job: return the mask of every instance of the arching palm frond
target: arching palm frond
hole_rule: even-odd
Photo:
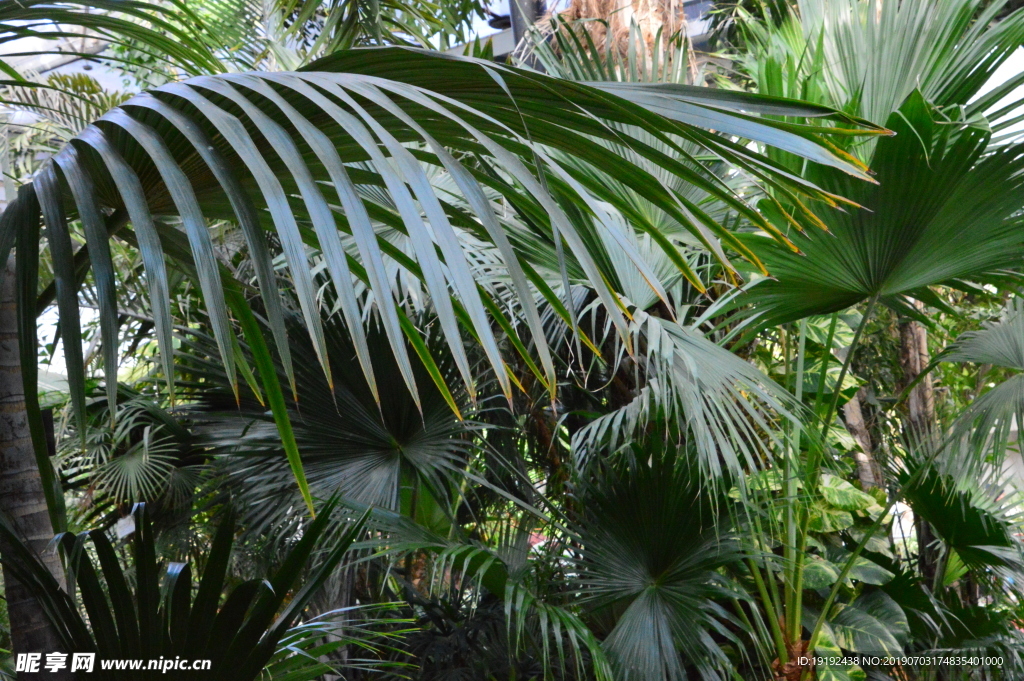
[[[657,317],[637,310],[630,325],[631,338],[647,350],[640,360],[647,380],[629,404],[594,419],[573,437],[573,449],[583,466],[595,451],[614,451],[644,433],[654,423],[667,425],[666,438],[691,444],[700,470],[712,478],[731,476],[762,465],[764,457],[772,457],[777,445],[775,418],[799,421],[800,406],[781,388],[754,366],[707,338],[700,329]]]
[[[0,5],[0,45],[28,37],[54,39],[66,38],[81,39],[85,28],[94,36],[113,42],[136,41],[154,58],[190,75],[222,72],[223,67],[211,50],[205,36],[202,23],[185,1],[173,0],[165,5],[134,0],[90,0],[86,2],[50,2],[46,0],[4,0]],[[1,58],[0,70],[12,78],[8,83],[24,84],[25,78]],[[5,53],[6,58],[35,54]]]
[[[242,74],[195,78],[134,97],[101,118],[62,150],[5,214],[0,229],[0,256],[18,240],[20,257],[34,258],[28,245],[37,236],[42,215],[54,262],[55,283],[34,306],[26,298],[20,308],[24,320],[55,297],[61,316],[72,398],[79,412],[83,401],[80,331],[75,291],[90,267],[98,287],[102,336],[116,338],[115,283],[106,241],[114,234],[138,247],[145,262],[156,334],[168,379],[173,377],[166,266],[185,272],[201,292],[228,379],[234,385],[239,365],[233,318],[247,342],[301,489],[307,491],[271,354],[240,286],[215,254],[205,221],[220,218],[240,224],[262,293],[270,329],[290,382],[294,375],[273,274],[268,231],[278,240],[318,363],[331,381],[323,331],[310,272],[310,251],[323,258],[372,394],[379,396],[352,281],[361,280],[373,293],[378,317],[409,393],[419,399],[406,337],[428,367],[432,364],[418,335],[382,280],[385,258],[394,258],[424,282],[455,365],[472,398],[475,380],[463,345],[463,333],[478,342],[506,396],[513,389],[498,349],[492,320],[508,329],[508,321],[477,286],[456,235],[455,225],[496,246],[503,259],[539,358],[538,378],[553,390],[554,370],[533,297],[558,298],[514,251],[482,189],[489,186],[543,233],[573,254],[623,337],[627,328],[617,295],[601,277],[579,229],[609,220],[600,203],[606,191],[586,184],[553,154],[558,151],[614,173],[696,233],[729,234],[724,227],[683,209],[685,202],[640,167],[630,164],[598,141],[612,141],[665,164],[725,200],[737,200],[702,167],[690,168],[619,133],[613,126],[634,125],[666,139],[676,136],[693,141],[717,160],[755,169],[770,183],[831,202],[835,199],[809,184],[777,172],[770,163],[704,126],[749,137],[862,176],[859,170],[825,150],[813,130],[742,113],[747,110],[805,116],[831,115],[827,109],[701,89],[580,85],[493,64],[397,48],[340,52],[297,73]],[[422,165],[442,166],[452,175],[473,212],[456,211],[431,189]],[[396,253],[373,232],[371,218],[406,232],[415,246],[415,260]],[[357,185],[385,187],[398,209],[393,213],[360,199]],[[72,255],[68,217],[81,220],[87,248]],[[116,342],[106,342],[104,364],[109,373],[116,365]],[[345,165],[355,161],[372,163],[372,173]],[[621,244],[642,272],[644,261]],[[109,375],[108,390],[114,403],[116,381]],[[347,250],[340,235],[348,233],[355,244]],[[431,373],[442,395],[450,391]],[[664,286],[647,276],[660,295]]]
[[[795,406],[787,394],[753,367],[717,345],[700,329],[701,323],[691,311],[705,302],[699,294],[722,273],[716,257],[738,242],[733,236],[691,231],[678,214],[669,213],[611,173],[598,172],[566,153],[558,158],[608,197],[609,220],[596,225],[589,239],[602,249],[596,262],[631,311],[627,337],[606,359],[622,374],[637,373],[638,383],[628,404],[601,415],[573,435],[573,450],[582,465],[593,451],[613,449],[641,435],[652,422],[685,424],[673,435],[692,442],[703,472],[714,477],[756,464],[761,455],[772,456],[771,424],[776,416],[792,417]],[[689,84],[701,76],[692,72],[686,41],[659,34],[652,45],[646,44],[635,25],[629,35],[628,50],[597,49],[579,25],[553,16],[548,33],[533,35],[528,56],[541,64],[548,73],[613,90],[638,86],[653,92],[701,92]],[[648,172],[686,201],[686,207],[719,224],[746,211],[702,185],[693,183],[652,159],[614,142],[608,146]],[[510,224],[514,243],[523,245],[537,271],[557,288],[562,276],[558,254],[526,229]],[[688,164],[701,155],[700,145],[691,139],[666,140],[635,126],[622,126],[624,134],[672,156],[680,147]],[[733,171],[727,163],[707,164],[719,184],[740,193],[756,184],[756,175]],[[570,255],[566,260],[567,279],[578,295],[591,288],[579,265]],[[667,295],[662,298],[646,281],[650,276],[663,284]],[[609,329],[597,330],[596,343],[602,348]],[[580,317],[593,313],[598,305],[588,305]],[[645,268],[637,267],[633,253],[639,254]]]
[[[959,481],[935,465],[910,455],[897,476],[903,488],[903,495],[917,516],[926,521],[944,543],[943,565],[945,585],[951,583],[967,570],[972,570],[980,581],[1000,577],[1004,588],[1016,589],[1024,568],[1024,549],[1016,530],[1021,520],[1018,493],[1008,492],[1005,477],[999,468],[988,466],[974,476]]]

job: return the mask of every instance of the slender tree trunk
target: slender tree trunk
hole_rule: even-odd
[[[918,322],[911,320],[905,320],[900,323],[901,345],[901,364],[903,371],[904,385],[910,385],[921,373],[931,360],[927,345],[927,329]],[[918,439],[930,438],[934,431],[935,414],[934,393],[931,377],[927,376],[918,382],[910,392],[907,400],[909,435]],[[918,304],[919,309],[924,306]]]
[[[935,415],[934,394],[931,375],[922,377],[909,393],[907,400],[907,437],[912,442],[925,443],[935,435]],[[917,321],[905,319],[900,322],[901,355],[900,360],[903,373],[903,385],[908,386],[916,380],[931,360],[927,345],[927,329]],[[936,537],[928,523],[919,518],[915,518],[915,525],[918,541],[918,563],[920,572],[927,584],[934,589],[938,570],[939,553],[935,543]],[[916,302],[917,309],[923,309],[923,304]]]
[[[872,440],[863,413],[862,401],[865,391],[863,387],[843,408],[846,425],[848,430],[860,447],[861,451],[853,453],[861,486],[865,490],[882,485],[881,471],[874,457]]]
[[[13,255],[8,262],[0,289],[0,510],[59,581],[63,584],[63,574],[58,556],[48,546],[53,534],[28,424],[20,364],[16,317],[14,261]],[[13,649],[15,653],[42,653],[44,662],[46,653],[63,651],[59,640],[36,599],[5,568],[3,572],[5,593],[11,627]],[[25,681],[48,679],[54,681],[72,678],[70,674],[44,672],[37,673],[18,672],[18,680]],[[0,555],[7,548],[0,542]]]

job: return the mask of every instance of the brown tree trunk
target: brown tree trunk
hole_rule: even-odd
[[[900,325],[901,343],[901,355],[900,360],[903,371],[904,386],[910,385],[919,376],[931,360],[927,345],[927,330],[921,323],[911,320],[903,320]],[[919,381],[910,392],[907,400],[909,435],[918,439],[925,439],[933,434],[935,417],[934,394],[931,376],[926,376]],[[924,305],[918,304],[918,308],[922,309]]]
[[[934,394],[931,375],[921,378],[911,390],[907,399],[907,422],[906,433],[912,447],[915,442],[925,443],[935,435],[935,415]],[[903,386],[909,386],[919,377],[930,361],[927,343],[927,329],[915,320],[903,319],[900,324],[901,355],[900,361],[903,372]],[[935,535],[928,523],[919,518],[915,518],[915,526],[918,542],[918,563],[920,572],[926,583],[935,589],[940,557]],[[923,311],[924,305],[917,301],[916,307]]]
[[[48,546],[53,534],[28,423],[20,363],[16,316],[14,259],[13,255],[9,261],[0,286],[0,510],[59,581],[63,584],[63,573],[59,558]],[[5,593],[11,628],[12,646],[15,653],[42,653],[44,663],[46,653],[63,651],[55,631],[48,621],[39,603],[5,568],[3,572]],[[40,665],[40,673],[17,673],[20,681],[49,679],[53,681],[72,678],[70,674],[45,672]],[[0,542],[0,555],[7,548]]]
[[[865,490],[882,485],[882,478],[880,469],[874,458],[872,440],[863,414],[862,403],[865,390],[861,389],[843,408],[844,419],[848,430],[860,447],[861,451],[853,453],[861,486]]]

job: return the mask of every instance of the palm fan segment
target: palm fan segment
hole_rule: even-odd
[[[744,627],[731,613],[715,604],[714,598],[739,596],[727,584],[720,571],[741,558],[740,548],[728,530],[723,498],[688,461],[686,450],[648,440],[642,445],[637,444],[598,477],[598,482],[581,489],[587,512],[578,531],[582,545],[580,584],[592,614],[615,622],[603,642],[620,680],[687,679],[685,667],[696,667],[701,678],[716,679],[726,664],[725,642],[736,643],[736,630]]]
[[[1024,548],[1015,529],[1020,524],[1019,493],[1008,493],[1006,476],[999,468],[989,466],[969,477],[960,480],[941,471],[939,466],[921,461],[919,455],[911,455],[903,464],[903,469],[898,473],[900,483],[904,485],[904,495],[916,515],[928,522],[946,546],[947,569],[959,562],[983,575],[986,571],[997,570],[1011,575],[1010,583],[1018,582],[1024,566]]]
[[[1024,423],[1024,305],[1019,298],[1013,298],[1007,305],[1001,320],[995,323],[986,323],[981,330],[964,333],[937,357],[935,361],[966,362],[1011,370],[1010,376],[976,398],[957,419],[953,427],[956,435],[967,440],[970,444],[961,466],[969,469],[981,459],[1000,458],[1008,454],[1018,436],[1019,423]]]

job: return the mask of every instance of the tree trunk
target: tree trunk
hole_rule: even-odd
[[[858,476],[863,490],[881,486],[882,482],[881,472],[873,454],[873,446],[869,430],[863,415],[862,402],[865,391],[863,387],[843,408],[844,417],[848,430],[860,447],[861,451],[852,453],[857,466]]]
[[[0,510],[59,581],[63,584],[63,573],[59,558],[54,551],[48,549],[53,533],[29,429],[20,364],[16,316],[14,259],[13,255],[8,262],[0,288]],[[60,642],[38,602],[5,568],[2,572],[11,628],[12,646],[15,653],[42,653],[44,663],[46,653],[63,651]],[[40,666],[41,673],[18,672],[18,679],[22,681],[49,679],[53,681],[72,678],[70,674],[44,672]],[[0,554],[7,548],[0,542]]]
[[[907,401],[907,422],[906,433],[912,447],[915,442],[926,443],[935,435],[935,415],[934,394],[931,375],[922,377],[909,393]],[[916,380],[930,361],[927,343],[927,329],[917,321],[905,319],[900,322],[901,350],[900,361],[903,372],[903,385],[908,386]],[[918,567],[923,578],[934,590],[938,571],[939,549],[935,544],[936,538],[930,526],[920,518],[915,518],[915,525],[918,542]],[[917,308],[923,311],[923,304],[915,302]]]
[[[903,320],[900,325],[901,343],[901,366],[903,370],[904,386],[910,385],[921,373],[931,360],[927,345],[927,330],[919,322],[911,320]],[[935,417],[934,394],[931,377],[927,376],[919,381],[910,392],[907,403],[909,435],[919,440],[929,438],[933,434]],[[923,306],[918,302],[917,307],[923,310]]]

